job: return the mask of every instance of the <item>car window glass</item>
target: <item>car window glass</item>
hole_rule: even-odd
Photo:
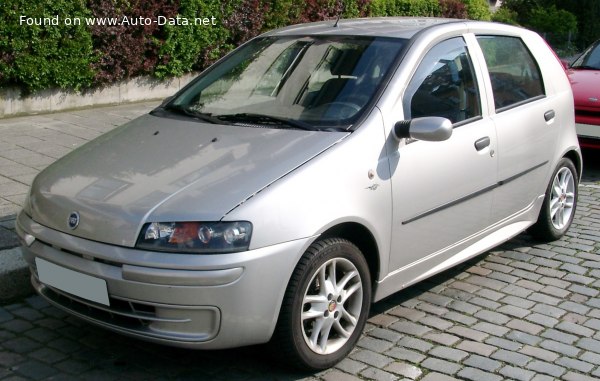
[[[494,97],[495,109],[499,111],[545,94],[541,74],[538,66],[531,54],[520,38],[503,36],[478,36],[477,38],[483,52],[490,76]]]
[[[573,63],[572,68],[580,68],[589,69],[600,70],[600,40],[590,47]]]
[[[432,48],[425,56],[418,68],[406,91],[403,104],[407,119],[428,116],[437,116],[446,118],[455,123],[463,121],[481,115],[480,98],[474,75],[472,63],[463,38],[454,38],[445,41]]]

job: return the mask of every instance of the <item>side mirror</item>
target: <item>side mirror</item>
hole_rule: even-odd
[[[443,141],[449,139],[452,134],[452,122],[446,118],[438,117],[422,117],[404,121],[397,122],[394,127],[392,132],[396,140],[400,141],[401,139],[410,138],[427,141]]]

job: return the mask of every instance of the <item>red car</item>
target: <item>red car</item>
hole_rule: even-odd
[[[577,133],[582,147],[600,148],[600,39],[593,44],[579,57],[572,64],[567,72],[570,80],[574,96],[575,106],[575,116]]]

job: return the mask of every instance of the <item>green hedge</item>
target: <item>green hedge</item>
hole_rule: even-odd
[[[236,46],[266,30],[292,24],[334,18],[340,13],[346,18],[372,16],[438,16],[448,14],[448,0],[306,0],[302,2],[286,0],[40,0],[36,3],[23,0],[4,0],[0,12],[0,87],[16,86],[28,93],[50,88],[78,90],[112,83],[123,79],[149,74],[159,78],[178,76],[191,71],[203,69]],[[209,25],[156,25],[96,25],[90,25],[86,20],[113,18],[120,21],[125,17],[132,21],[138,18],[157,20],[158,16],[175,17],[190,20],[215,16]],[[463,2],[470,18],[490,19],[486,0],[454,0]],[[58,20],[58,25],[20,25],[21,16],[49,21]],[[80,25],[68,25],[67,20],[80,20]]]

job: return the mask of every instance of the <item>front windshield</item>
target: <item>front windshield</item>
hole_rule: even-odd
[[[600,70],[600,41],[598,41],[590,47],[573,63],[572,68],[579,68],[596,70]]]
[[[182,110],[191,115],[200,115],[205,122],[207,118],[231,122],[244,122],[244,117],[259,125],[261,121],[284,121],[295,126],[324,127],[348,127],[360,116],[387,74],[404,44],[404,40],[385,38],[346,36],[313,36],[309,37],[270,37],[257,39],[245,45],[208,72],[170,103],[166,108]]]

